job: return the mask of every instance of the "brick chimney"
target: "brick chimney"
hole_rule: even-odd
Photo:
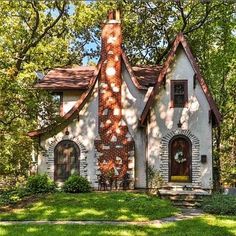
[[[122,37],[119,10],[108,12],[108,18],[102,29],[102,47],[101,54],[102,61],[100,77],[98,81],[99,90],[98,94],[99,98],[99,106],[98,110],[99,122],[98,121],[99,129],[99,136],[95,141],[97,164],[98,168],[97,173],[98,179],[102,177],[106,179],[114,180],[117,186],[122,185],[124,178],[134,179],[134,143],[132,137],[129,132],[126,123],[122,118],[121,89],[122,82],[121,73],[121,51]]]

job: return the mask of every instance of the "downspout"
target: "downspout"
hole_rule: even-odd
[[[39,150],[41,143],[41,135],[39,135],[38,139],[37,152],[37,161],[36,159],[37,163],[37,175],[38,173],[38,160]]]
[[[146,168],[146,189],[147,189],[149,188],[148,183],[149,183],[148,174],[148,165],[149,167],[148,158],[148,152],[149,154],[148,149],[148,133],[149,125],[148,127],[149,122],[147,122],[147,120],[149,121],[149,114],[146,121],[146,123],[145,132],[146,136],[145,143],[146,141],[145,150],[146,148],[145,152],[145,156]]]
[[[213,123],[211,118],[211,150],[212,148],[211,152],[212,156],[211,161],[212,170],[211,177],[212,183],[210,184],[212,184],[210,192],[212,193],[212,190],[214,186],[214,182],[213,184],[214,178],[213,180],[214,176],[214,173],[213,175],[214,168],[213,163],[214,165],[213,160]]]

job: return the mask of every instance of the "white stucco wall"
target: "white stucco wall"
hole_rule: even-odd
[[[135,188],[146,188],[146,129],[138,127],[139,118],[145,104],[145,98],[146,90],[142,91],[136,88],[132,81],[128,72],[125,65],[123,63],[122,68],[122,76],[123,80],[122,87],[122,100],[123,108],[122,113],[129,129],[129,131],[132,136],[135,143]]]
[[[64,114],[65,114],[74,106],[76,102],[80,97],[83,92],[84,91],[78,90],[65,90],[63,93],[63,97],[62,102],[63,110]]]
[[[182,125],[181,130],[189,131],[191,135],[195,136],[200,142],[199,153],[200,179],[199,181],[202,188],[211,188],[212,182],[212,133],[211,124],[209,124],[209,119],[208,114],[210,108],[205,96],[198,82],[195,89],[193,87],[193,81],[194,71],[185,53],[182,48],[178,48],[176,55],[175,60],[172,64],[171,68],[168,72],[166,80],[166,89],[163,88],[157,97],[155,103],[150,112],[150,121],[148,125],[148,162],[150,165],[154,165],[157,170],[160,170],[161,166],[160,158],[161,152],[161,144],[162,138],[172,131],[175,131],[179,129],[177,125],[180,119]],[[176,80],[188,80],[188,106],[185,108],[170,108],[170,80]],[[207,163],[205,164],[200,163],[200,155],[207,155]]]
[[[98,106],[97,91],[97,86],[96,84],[92,95],[79,114],[79,120],[76,116],[66,127],[69,132],[69,136],[65,134],[65,128],[57,133],[52,133],[41,136],[41,145],[42,149],[39,155],[38,160],[38,172],[43,173],[47,172],[49,176],[53,179],[54,173],[54,149],[58,142],[62,140],[71,140],[77,143],[80,149],[81,153],[81,158],[84,160],[81,160],[80,175],[87,177],[94,187],[95,183],[95,168],[94,168],[96,161],[95,159],[94,140],[98,133],[98,121],[97,110]],[[67,103],[71,105],[74,101],[70,103],[69,100],[70,96],[73,101],[77,94],[75,93],[71,96],[68,94],[66,97],[65,95]],[[47,136],[54,135],[51,137]],[[70,106],[68,105],[67,108]]]

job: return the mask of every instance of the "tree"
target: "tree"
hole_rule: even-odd
[[[44,71],[55,66],[62,66],[81,61],[80,51],[71,53],[70,51],[72,36],[70,32],[70,25],[73,23],[69,17],[69,1],[65,0],[44,1],[28,0],[17,0],[15,1],[5,1],[1,2],[0,22],[1,20],[0,31],[1,38],[0,43],[0,55],[1,59],[0,63],[1,67],[0,73],[1,77],[0,84],[0,166],[0,176],[12,175],[16,177],[23,174],[27,174],[30,165],[32,144],[32,140],[27,136],[27,132],[37,126],[37,115],[41,113],[39,104],[44,103],[44,110],[51,111],[54,104],[52,98],[48,93],[31,89],[35,79],[34,70],[40,70]],[[49,117],[53,117],[53,111],[51,113]],[[74,45],[80,45],[75,43]]]
[[[200,29],[196,33],[192,34],[193,45],[197,45],[194,48],[197,53],[202,70],[205,77],[213,92],[214,97],[222,114],[223,122],[220,127],[214,130],[213,137],[214,135],[214,170],[216,187],[220,188],[220,183],[228,182],[230,184],[235,184],[235,170],[236,166],[235,157],[235,120],[234,116],[236,107],[235,104],[235,92],[236,84],[235,69],[234,64],[235,66],[236,41],[234,30],[236,20],[234,16],[235,6],[229,2],[224,2],[221,6],[220,11],[214,13],[209,23]]]

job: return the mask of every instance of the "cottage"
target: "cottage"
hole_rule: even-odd
[[[61,99],[60,115],[62,116],[62,121],[55,125],[28,133],[31,137],[40,140],[40,149],[37,155],[37,168],[39,173],[46,173],[57,182],[63,182],[73,173],[77,173],[87,178],[95,189],[109,186],[115,188],[147,188],[150,182],[149,173],[150,169],[157,173],[165,186],[182,186],[200,189],[212,190],[212,128],[219,125],[221,121],[221,116],[206,84],[200,72],[195,59],[183,34],[179,33],[174,41],[171,49],[163,65],[151,66],[131,66],[125,53],[122,48],[122,34],[119,13],[118,11],[112,11],[102,29],[102,45],[100,61],[96,67],[86,66],[81,66],[70,68],[57,68],[51,71],[40,81],[34,87],[49,90],[57,93]]]

